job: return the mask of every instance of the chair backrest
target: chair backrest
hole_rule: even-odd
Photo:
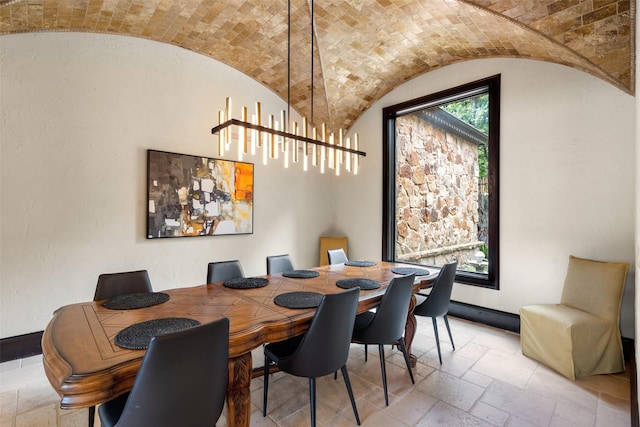
[[[331,249],[327,250],[328,259],[330,265],[344,263],[348,261],[346,254],[342,248],[337,248],[339,249]]]
[[[135,293],[152,292],[152,287],[147,270],[104,274],[99,275],[94,296],[94,301],[107,299],[124,294]]]
[[[348,237],[320,237],[319,262],[319,266],[329,265],[327,250],[332,249],[342,248],[348,256]]]
[[[223,282],[224,281],[236,278],[244,278],[244,273],[241,264],[239,260],[231,260],[229,261],[212,262],[208,264],[207,283]]]
[[[327,375],[341,369],[346,363],[348,357],[352,333],[356,315],[360,289],[357,286],[346,291],[325,295],[320,303],[310,326],[295,352],[285,360],[281,360],[280,364],[288,365],[284,370],[298,376],[313,378]]]
[[[451,294],[457,268],[457,260],[444,265],[435,281],[427,299],[423,303],[416,306],[414,313],[418,315],[428,316],[432,317],[445,315],[448,311],[450,303]]]
[[[290,271],[294,270],[293,262],[289,254],[282,254],[284,255],[270,256],[266,257],[267,274],[276,274],[281,273],[285,271]]]
[[[629,265],[628,263],[604,262],[585,259],[570,256],[569,263],[561,298],[561,304],[597,315],[602,318],[610,320],[617,325],[619,320],[619,313],[626,276]]]
[[[404,332],[415,279],[415,274],[394,278],[390,283],[387,288],[371,322],[365,329],[358,331],[359,339],[371,342],[386,343],[390,343],[396,341],[403,336]]]
[[[228,385],[229,320],[224,318],[217,321],[176,332],[157,336],[152,339],[140,367],[130,394],[116,426],[121,427],[136,426],[172,427],[182,425],[207,427],[215,425],[222,412]]]

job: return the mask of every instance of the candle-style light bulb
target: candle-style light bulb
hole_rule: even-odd
[[[231,120],[232,108],[232,102],[230,97],[226,97],[225,115],[226,121],[227,121]],[[230,149],[231,139],[231,134],[230,127],[227,129],[229,129],[225,134],[225,150],[229,150]]]
[[[312,163],[313,167],[318,165],[317,152],[317,148],[316,144],[311,144],[312,148],[311,156],[312,158]],[[317,140],[317,130],[314,126],[312,132],[312,138],[313,140]]]
[[[275,159],[275,135],[273,134],[269,134],[269,157],[273,159],[274,157]],[[268,126],[270,129],[274,129],[274,117],[273,115],[269,115],[269,119]]]
[[[247,154],[247,130],[244,126],[240,126],[238,134],[238,160],[242,162],[243,154]],[[243,107],[241,116],[241,120],[246,123],[247,107]]]
[[[282,110],[281,111],[280,126],[280,130],[284,132],[287,132],[287,126],[286,111]],[[286,137],[281,137],[280,140],[281,148],[284,153],[285,151],[285,143]]]
[[[284,167],[288,169],[289,163],[289,138],[283,137],[281,142],[283,154],[284,154]],[[285,132],[287,131],[286,121],[283,121],[281,125],[282,131]],[[285,119],[284,113],[286,112],[282,111],[282,116],[281,114],[282,119]]]
[[[296,138],[292,143],[293,151],[293,161],[294,163],[298,163],[299,158],[299,154],[298,150],[299,146],[299,142]],[[298,124],[295,120],[292,124],[293,130],[292,128],[292,133],[297,136],[299,135],[299,131]]]
[[[242,141],[243,153],[246,154],[248,153],[248,131],[246,127],[242,127]],[[247,106],[243,106],[242,113],[242,120],[243,122],[247,122],[248,112]]]
[[[324,173],[325,166],[326,150],[325,146],[323,144],[320,148],[319,158],[320,170],[321,173]],[[326,125],[324,122],[322,125],[322,142],[326,142],[327,141],[326,136]]]
[[[335,165],[335,149],[330,147],[329,149],[328,147],[328,165],[330,169],[334,169]],[[329,137],[329,144],[331,145],[335,145],[334,136],[332,132]]]
[[[261,118],[261,106],[260,102],[256,102],[256,123],[259,127],[260,126],[262,125]],[[261,147],[263,142],[262,139],[262,134],[259,130],[257,136],[257,140],[256,142],[258,147]]]
[[[359,161],[359,155],[355,154],[353,156],[353,174],[357,176],[358,171]],[[354,150],[358,150],[359,145],[359,141],[358,134],[354,134]]]
[[[281,136],[277,135],[274,138],[274,142],[272,148],[272,153],[273,157],[271,158],[278,159],[279,157],[279,151],[280,151],[278,147],[283,145],[283,139]],[[272,128],[278,131],[281,130],[279,121],[275,121],[274,128]]]
[[[342,128],[339,131],[338,147],[343,147],[343,143],[344,135]],[[341,165],[343,162],[343,151],[341,150],[336,150],[336,152],[338,159],[338,161]]]
[[[253,157],[256,153],[256,147],[258,136],[258,132],[256,129],[252,129],[251,133],[250,150]],[[257,115],[253,114],[251,123],[255,125],[257,123],[256,120],[256,116]]]
[[[219,156],[223,156],[224,154],[224,149],[226,136],[227,128],[221,130],[219,134],[218,147],[218,152]],[[219,124],[220,124],[224,123],[225,119],[224,121],[225,116],[223,111],[219,111]]]
[[[302,145],[303,159],[303,171],[307,172],[308,168],[308,156],[307,149],[308,149],[306,140],[305,142],[304,140]],[[306,117],[303,117],[302,132],[302,136],[306,138],[308,133],[308,126]]]
[[[346,170],[351,173],[351,153],[347,151],[346,153],[345,151],[345,160]],[[351,140],[348,136],[346,139],[346,148],[349,149],[351,148]]]

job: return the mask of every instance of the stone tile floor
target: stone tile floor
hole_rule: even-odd
[[[347,365],[363,426],[544,426],[617,427],[630,426],[630,380],[628,371],[620,374],[597,376],[571,381],[521,354],[519,335],[455,318],[449,318],[457,350],[452,351],[442,320],[439,319],[443,365],[439,363],[430,319],[418,318],[418,331],[411,350],[419,358],[414,374],[416,383],[412,386],[400,352],[386,346],[390,405],[385,407],[376,346],[369,346],[369,360],[365,363],[363,346],[353,345]],[[50,385],[43,371],[41,355],[0,364],[0,427],[63,426],[87,426],[87,410],[59,410],[59,398]],[[252,426],[304,426],[310,424],[308,397],[308,380],[277,372],[270,383],[268,416],[262,417],[262,378],[252,380]],[[336,382],[331,375],[317,380],[317,420],[319,426],[355,426],[355,420],[341,375]],[[224,412],[217,426],[226,426]],[[254,363],[261,364],[260,355],[256,354]]]

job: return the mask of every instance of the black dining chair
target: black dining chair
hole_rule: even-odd
[[[226,261],[212,262],[208,264],[207,283],[223,282],[227,280],[244,277],[243,269],[239,260]]]
[[[339,249],[331,249],[327,250],[328,260],[329,260],[329,264],[333,265],[334,264],[338,264],[348,262],[348,258],[347,258],[346,254],[342,248],[337,248]]]
[[[433,325],[438,354],[440,363],[442,364],[441,352],[440,347],[438,329],[436,318],[442,316],[444,320],[451,342],[454,351],[455,347],[447,317],[453,285],[455,278],[457,267],[457,260],[444,265],[434,283],[429,294],[418,293],[417,294],[428,298],[415,307],[414,314],[420,316],[431,317]]]
[[[107,299],[124,294],[137,293],[152,292],[152,288],[149,276],[147,270],[139,270],[135,271],[103,274],[99,275],[95,291],[93,300],[96,301]]]
[[[290,271],[294,270],[293,262],[289,254],[282,254],[284,255],[271,256],[267,256],[266,261],[267,273],[268,275],[281,273],[285,271]]]
[[[263,416],[266,416],[270,366],[274,364],[282,371],[296,376],[309,378],[311,425],[315,427],[316,423],[316,378],[333,373],[340,369],[344,379],[357,424],[361,425],[346,366],[353,327],[357,310],[359,294],[359,288],[355,287],[343,292],[325,295],[319,305],[309,328],[305,334],[282,341],[267,344],[265,348]]]
[[[378,344],[380,362],[385,400],[386,405],[389,405],[388,397],[384,345],[398,345],[404,357],[412,384],[415,384],[410,363],[403,336],[413,289],[415,274],[394,278],[390,283],[380,303],[375,312],[370,311],[359,314],[356,318],[352,338],[352,342],[365,345],[365,362],[367,358],[367,344]]]
[[[204,427],[214,426],[222,413],[228,384],[229,319],[223,318],[216,321],[175,332],[156,336],[152,338],[134,382],[132,390],[99,406],[98,413],[103,427],[138,427],[142,426],[169,427],[181,426]]]
[[[152,292],[152,287],[147,270],[134,271],[114,273],[108,273],[99,275],[95,291],[93,300],[96,301],[104,300],[125,294],[136,293]],[[95,423],[95,405],[88,408],[88,426],[93,427]]]

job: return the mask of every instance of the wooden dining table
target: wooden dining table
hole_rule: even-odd
[[[229,363],[229,375],[227,399],[227,421],[229,426],[249,426],[251,409],[250,390],[253,368],[251,351],[266,343],[280,341],[306,332],[315,313],[315,308],[291,309],[276,304],[273,298],[282,293],[305,291],[326,294],[344,291],[335,284],[339,279],[360,278],[373,280],[382,284],[378,289],[360,291],[358,314],[371,309],[378,305],[390,281],[399,275],[391,270],[399,268],[417,268],[413,265],[377,261],[374,266],[360,267],[340,264],[313,268],[320,274],[313,278],[290,278],[279,274],[260,276],[269,280],[266,286],[248,289],[233,289],[218,283],[164,290],[170,300],[154,306],[129,310],[114,310],[103,306],[104,301],[93,301],[68,305],[57,309],[43,334],[42,343],[44,370],[51,384],[61,397],[61,409],[84,408],[100,404],[131,390],[146,350],[131,350],[116,345],[114,339],[121,330],[137,323],[162,318],[174,317],[187,318],[206,323],[225,317],[230,320]],[[413,297],[404,336],[409,354],[416,326],[413,310],[416,301]],[[429,275],[416,276],[414,291],[429,286],[438,274],[438,269],[428,268]]]

